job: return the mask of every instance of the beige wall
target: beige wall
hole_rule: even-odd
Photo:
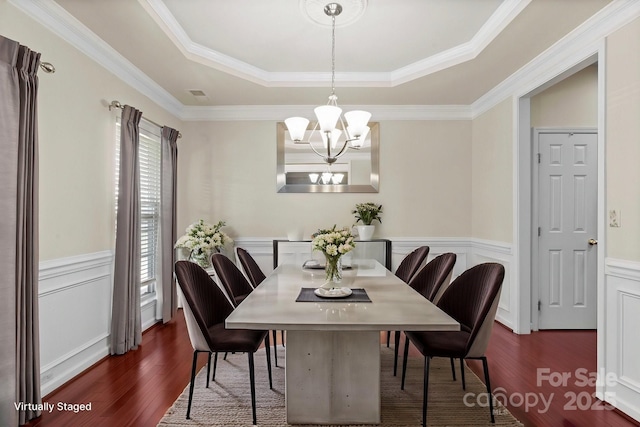
[[[513,130],[513,122],[512,103],[511,99],[507,99],[473,120],[472,169],[471,186],[472,208],[472,236],[476,238],[511,243],[513,239],[513,156],[512,152]]]
[[[578,72],[531,98],[531,127],[597,127],[598,96],[597,83],[597,64],[594,64]]]
[[[197,122],[185,124],[185,139],[179,143],[179,201],[178,224],[180,230],[199,218],[211,221],[226,220],[231,237],[285,237],[288,230],[300,228],[307,237],[318,228],[335,224],[347,226],[355,222],[351,211],[356,203],[370,201],[383,204],[383,223],[378,228],[377,235],[387,237],[467,237],[470,232],[470,159],[471,123],[467,121],[429,121],[381,122],[380,193],[370,194],[276,194],[276,126],[275,122],[254,122]]]
[[[40,261],[112,249],[113,243],[114,133],[115,115],[105,107],[114,99],[133,105],[154,121],[181,128],[180,122],[102,67],[7,3],[2,1],[0,5],[0,34],[42,53],[42,60],[53,63],[58,71],[54,74],[39,73],[40,227]]]
[[[608,37],[606,56],[607,63],[606,74],[607,95],[606,100],[606,164],[607,210],[616,209],[621,211],[621,228],[607,228],[607,257],[640,262],[640,111],[640,20],[636,20]]]

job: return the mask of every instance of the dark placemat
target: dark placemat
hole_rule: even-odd
[[[300,293],[295,302],[372,302],[367,294],[365,289],[359,288],[352,288],[352,294],[346,297],[338,298],[324,298],[317,296],[314,292],[316,288],[301,288]]]

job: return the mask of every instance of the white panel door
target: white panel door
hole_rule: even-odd
[[[596,329],[597,315],[596,301],[597,243],[597,134],[576,132],[545,132],[538,133],[538,219],[539,229],[537,274],[539,286],[538,329]]]

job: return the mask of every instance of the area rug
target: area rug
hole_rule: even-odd
[[[210,387],[206,388],[206,366],[197,374],[190,420],[185,419],[188,400],[188,386],[160,421],[159,427],[197,426],[204,427],[252,426],[250,391],[248,373],[248,363],[246,354],[229,354],[226,361],[219,358],[215,382],[210,382]],[[495,424],[491,424],[488,407],[483,406],[486,402],[486,387],[467,367],[465,372],[466,390],[462,390],[458,370],[457,381],[452,381],[449,359],[433,359],[431,363],[427,420],[429,426],[523,426],[500,403],[495,410]],[[400,390],[400,364],[396,378],[392,375],[393,357],[393,348],[381,347],[381,426],[408,427],[422,425],[422,393],[423,359],[416,357],[408,360],[407,379],[404,391]],[[278,347],[278,367],[273,367],[273,390],[269,390],[264,348],[257,352],[255,360],[257,415],[257,426],[287,426],[284,393],[284,348]]]

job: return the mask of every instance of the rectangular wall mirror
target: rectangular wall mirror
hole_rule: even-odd
[[[307,142],[296,143],[291,140],[286,125],[282,122],[277,122],[277,193],[373,193],[378,192],[379,178],[379,122],[369,122],[370,131],[362,148],[358,149],[349,148],[335,163],[330,166],[310,148]],[[321,147],[322,143],[320,134],[316,130],[312,142]],[[308,139],[315,123],[310,124],[304,140]],[[323,182],[323,174],[332,173],[331,177],[325,174]]]

